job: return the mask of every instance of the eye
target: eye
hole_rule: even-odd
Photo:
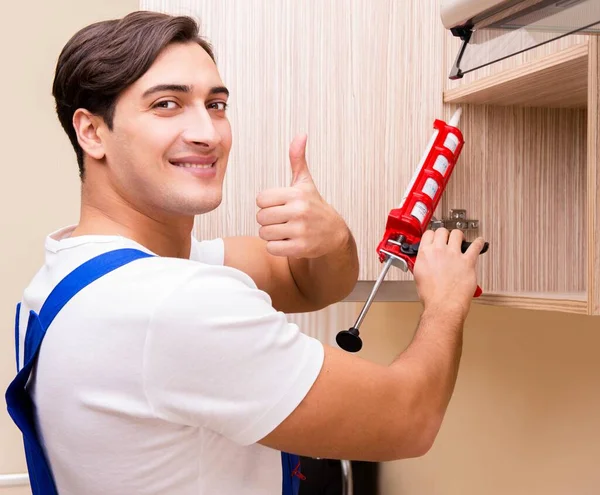
[[[208,108],[220,111],[224,111],[228,108],[228,104],[225,102],[213,102],[209,104],[208,103]]]
[[[163,100],[154,104],[152,108],[157,108],[171,110],[176,109],[178,106],[177,102],[173,100]]]

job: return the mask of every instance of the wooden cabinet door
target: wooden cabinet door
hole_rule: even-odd
[[[360,280],[375,280],[381,268],[375,250],[383,233],[389,210],[397,206],[433,130],[433,122],[442,112],[444,30],[440,22],[437,2],[381,0],[302,0],[141,0],[141,8],[191,15],[201,21],[204,34],[213,42],[222,79],[232,92],[229,112],[234,139],[222,204],[216,211],[198,218],[197,233],[200,238],[257,234],[255,197],[260,190],[289,184],[291,175],[288,158],[288,146],[294,134],[304,132],[308,134],[307,156],[310,169],[321,194],[343,215],[356,237],[361,263]],[[412,279],[398,270],[392,270],[387,279]]]

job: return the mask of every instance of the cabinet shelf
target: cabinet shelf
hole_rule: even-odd
[[[473,302],[489,305],[534,310],[548,310],[579,314],[588,314],[588,295],[584,292],[562,293],[538,293],[508,292],[486,293],[484,288],[484,294]],[[418,302],[419,300],[414,281],[384,281],[375,297],[373,302]],[[346,298],[344,302],[364,302],[369,295],[374,283],[370,281],[359,281],[350,295]]]
[[[483,294],[478,302],[484,304],[488,304],[496,306],[535,310],[548,310],[579,314],[588,314],[588,302],[587,294],[583,292],[580,293],[507,293]]]
[[[519,67],[499,73],[460,87],[444,91],[444,102],[452,104],[503,105],[513,105],[535,107],[566,108],[586,108],[588,92],[588,58],[589,52],[588,43],[583,43]]]

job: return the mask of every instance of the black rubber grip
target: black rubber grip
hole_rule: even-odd
[[[462,241],[461,248],[461,252],[464,253],[467,251],[470,246],[471,246],[472,242],[466,241]],[[480,252],[480,254],[483,254],[487,252],[489,248],[489,242],[485,242],[483,247]]]

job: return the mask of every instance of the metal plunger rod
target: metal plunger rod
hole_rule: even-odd
[[[362,341],[359,335],[359,329],[386,275],[390,268],[398,258],[388,255],[382,270],[371,291],[370,294],[361,311],[354,326],[346,330],[338,332],[336,339],[337,344],[343,349],[349,352],[358,352],[362,347]],[[403,236],[399,236],[396,242],[403,242],[404,238]]]
[[[367,312],[375,297],[378,290],[394,260],[393,256],[389,256],[385,263],[381,272],[373,287],[371,292],[356,322],[354,327],[338,332],[336,339],[337,344],[343,349],[349,352],[358,352],[362,347],[362,341],[359,335],[359,328]]]
[[[345,460],[341,460],[342,482],[342,495],[354,495],[354,488],[352,472],[352,468],[351,461]]]
[[[377,292],[394,260],[392,257],[388,257],[388,259],[385,263],[381,272],[373,287],[371,292],[361,311],[353,328],[358,330],[364,319],[375,297]]]

